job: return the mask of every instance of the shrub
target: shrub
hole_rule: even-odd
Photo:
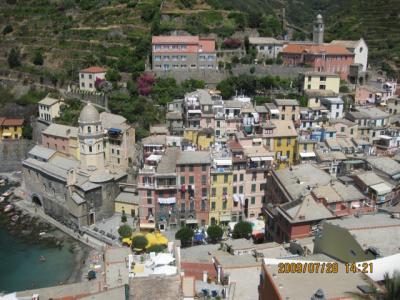
[[[121,217],[121,221],[122,223],[126,223],[127,221],[127,217],[125,213],[125,211],[123,211]]]
[[[255,73],[255,68],[256,67],[252,66],[250,68],[250,73],[253,74]]]
[[[239,221],[234,227],[233,234],[233,238],[237,239],[240,238],[249,238],[252,232],[252,227],[251,223],[244,221]]]
[[[187,246],[191,242],[194,235],[194,231],[190,228],[186,227],[184,227],[175,233],[175,238],[181,241],[182,246]]]
[[[19,51],[17,49],[13,48],[12,48],[8,56],[8,63],[10,68],[13,68],[21,66],[20,57]]]
[[[228,49],[236,49],[240,47],[242,42],[236,39],[228,38],[223,41],[222,47]]]
[[[143,236],[138,236],[134,238],[132,242],[132,250],[139,249],[141,251],[145,250],[146,247],[148,243],[148,240]]]
[[[216,225],[212,225],[207,228],[207,233],[210,240],[214,243],[215,243],[221,239],[223,235],[223,230],[220,226]]]
[[[121,78],[121,77],[120,73],[116,70],[112,69],[108,69],[105,76],[106,80],[110,81],[111,82],[118,82]]]
[[[5,35],[12,32],[13,30],[13,29],[12,25],[8,24],[3,28],[2,34],[3,32],[3,35]]]
[[[33,64],[38,65],[43,65],[44,61],[44,59],[43,55],[41,51],[36,51],[35,55],[33,59]]]
[[[128,238],[132,236],[132,228],[128,225],[125,224],[125,225],[120,226],[118,230],[119,235],[123,238]]]
[[[159,252],[163,252],[165,248],[165,246],[163,245],[152,245],[151,247],[147,248],[147,250],[145,251],[150,252],[154,252],[158,253]]]

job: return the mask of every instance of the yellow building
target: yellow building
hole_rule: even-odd
[[[196,145],[199,150],[206,149],[210,148],[215,142],[215,138],[214,131],[212,128],[203,128],[205,129],[197,128],[186,128],[184,132],[184,138],[188,140],[193,144]]]
[[[114,202],[115,204],[115,212],[117,213],[121,213],[121,215],[124,211],[126,215],[134,217],[138,217],[139,211],[139,198],[138,194],[135,189],[131,188],[125,188],[117,197]]]
[[[0,118],[0,124],[1,130],[0,128],[1,138],[2,140],[13,139],[20,139],[22,136],[22,130],[24,122],[24,119],[14,119]]]
[[[273,140],[272,144],[275,155],[275,160],[277,164],[279,169],[287,167],[293,164],[295,160],[296,154],[295,155],[296,149],[297,137],[297,133],[295,129],[294,124],[291,120],[275,120],[272,122],[275,127],[273,130]]]
[[[305,72],[303,76],[303,91],[312,90],[329,90],[337,94],[339,93],[340,83],[340,79],[339,75],[335,73],[317,72]]]
[[[296,155],[295,162],[298,163],[303,163],[313,161],[317,158],[316,157],[314,150],[317,142],[314,140],[309,139],[311,138],[303,137],[302,136],[298,138],[296,146]]]
[[[217,224],[224,223],[226,224],[231,221],[231,213],[233,205],[233,184],[232,160],[229,156],[228,158],[215,158],[213,161],[213,167],[211,168],[210,201],[210,212],[209,214],[210,224]]]

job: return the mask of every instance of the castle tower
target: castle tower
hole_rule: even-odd
[[[323,44],[324,40],[324,22],[322,17],[321,14],[318,14],[316,20],[314,21],[313,28],[313,43],[318,44]]]
[[[80,156],[81,169],[91,169],[89,168],[104,169],[104,150],[103,139],[104,135],[101,122],[99,113],[94,106],[89,102],[82,110],[79,117],[79,128],[78,133]]]

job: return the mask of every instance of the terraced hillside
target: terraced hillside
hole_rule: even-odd
[[[73,78],[81,67],[94,64],[116,67],[120,71],[131,72],[144,69],[145,56],[150,40],[150,22],[152,17],[151,12],[159,7],[160,1],[156,0],[126,1],[118,1],[84,0],[80,1],[28,0],[21,1],[14,0],[0,1],[0,27],[3,32],[0,39],[0,66],[7,66],[7,53],[13,48],[18,48],[22,62],[19,70],[39,74],[51,74],[63,78]],[[35,65],[33,61],[38,52],[44,55],[44,65]]]
[[[176,30],[182,30],[194,34],[214,34],[222,39],[238,32],[257,30],[261,35],[281,37],[286,34],[288,28],[292,28],[294,38],[303,39],[310,34],[311,24],[318,12],[322,13],[326,21],[326,40],[364,37],[370,47],[371,61],[380,65],[385,62],[385,66],[400,69],[400,0],[394,0],[203,0],[2,0],[0,4],[0,68],[7,68],[7,56],[13,47],[19,51],[21,66],[15,66],[21,71],[42,75],[48,75],[62,81],[76,78],[78,69],[95,64],[112,67],[120,71],[137,74],[144,70],[149,50],[151,34],[161,34]],[[35,58],[43,56],[43,65]]]

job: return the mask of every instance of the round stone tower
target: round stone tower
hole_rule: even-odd
[[[313,43],[318,44],[323,44],[324,40],[324,22],[322,17],[321,14],[318,14],[315,21],[314,20],[313,29]]]
[[[100,169],[104,169],[104,150],[103,139],[104,135],[101,123],[100,116],[96,108],[89,102],[82,110],[79,117],[79,125],[78,136],[79,142],[80,158],[81,168],[91,170]]]

